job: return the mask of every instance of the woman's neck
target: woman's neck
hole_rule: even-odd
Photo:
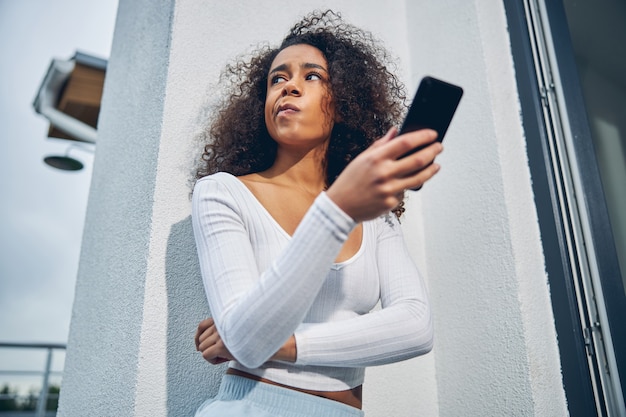
[[[275,162],[268,170],[264,171],[261,175],[274,182],[286,185],[295,185],[312,193],[317,194],[325,188],[326,184],[326,178],[324,166],[324,162],[325,152],[320,149],[315,149],[303,155],[300,155],[288,152],[283,152],[279,149]]]

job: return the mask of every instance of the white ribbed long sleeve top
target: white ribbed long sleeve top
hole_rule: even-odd
[[[195,185],[192,202],[192,221],[204,286],[213,318],[223,342],[236,360],[230,366],[286,385],[313,390],[336,391],[352,388],[363,383],[365,367],[404,360],[430,351],[433,343],[432,319],[425,285],[409,255],[396,217],[390,214],[364,223],[361,246],[356,254],[344,262],[333,262],[356,223],[323,193],[317,197],[292,236],[285,231],[240,180],[228,173],[218,173],[200,179]],[[296,335],[297,361],[293,363],[268,361],[292,335]],[[380,299],[381,308],[372,312]]]

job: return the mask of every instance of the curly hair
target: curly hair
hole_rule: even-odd
[[[335,121],[324,162],[326,170],[326,187],[330,186],[347,165],[351,161],[391,127],[398,124],[406,109],[405,102],[406,98],[404,86],[388,68],[395,67],[388,53],[371,34],[343,21],[340,14],[329,10],[323,12],[317,11],[306,16],[292,27],[278,48],[262,47],[248,60],[242,59],[227,66],[221,77],[221,82],[227,83],[228,89],[217,109],[209,121],[210,127],[205,133],[206,142],[200,166],[196,174],[197,179],[223,170],[237,176],[263,171],[271,167],[276,157],[277,144],[270,136],[265,125],[264,108],[267,90],[267,77],[272,62],[279,52],[290,46],[301,44],[310,45],[320,50],[328,63],[329,91],[333,101],[335,113]],[[404,210],[402,202],[394,211],[399,216]]]

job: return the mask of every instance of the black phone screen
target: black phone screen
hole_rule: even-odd
[[[463,89],[457,85],[451,84],[435,78],[427,76],[422,79],[413,100],[399,134],[426,128],[436,130],[438,135],[437,140],[442,141],[463,94]],[[409,152],[412,153],[420,149],[419,148]]]

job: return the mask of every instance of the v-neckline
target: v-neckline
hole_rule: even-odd
[[[239,178],[229,173],[223,173],[231,177],[245,190],[248,195],[261,210],[281,233],[287,240],[291,240],[293,236],[286,231],[268,210],[259,200],[249,187]],[[351,256],[345,260],[338,262],[333,261],[333,268],[337,269],[352,262],[357,259],[364,250],[366,228],[364,222],[362,225],[361,241],[358,250]]]
[[[232,176],[237,182],[239,184],[245,189],[247,193],[251,198],[260,208],[270,220],[281,232],[286,238],[291,239],[292,235],[287,232],[280,224],[276,219],[269,211],[260,201],[257,197],[252,191],[242,180],[235,176],[228,174]]]

